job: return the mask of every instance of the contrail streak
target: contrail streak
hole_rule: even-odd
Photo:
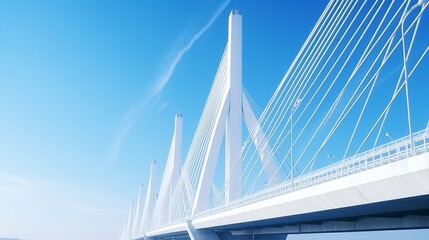
[[[159,93],[165,86],[169,81],[177,65],[181,60],[185,53],[189,51],[193,46],[196,41],[209,29],[218,17],[223,11],[227,6],[231,0],[227,0],[220,6],[210,20],[197,32],[183,48],[178,51],[178,52],[172,60],[168,68],[156,82],[156,84],[153,90],[153,95],[155,95]]]
[[[216,11],[206,24],[196,33],[192,37],[187,44],[177,51],[170,60],[168,66],[162,74],[158,77],[153,86],[151,90],[138,104],[131,109],[124,115],[122,127],[117,134],[109,153],[108,158],[109,163],[113,163],[116,159],[119,154],[124,140],[130,130],[131,130],[145,106],[157,96],[164,88],[170,80],[173,74],[176,67],[180,62],[182,58],[193,46],[199,39],[213,24],[219,16],[229,4],[231,0],[226,0]]]

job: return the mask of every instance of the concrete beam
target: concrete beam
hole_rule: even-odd
[[[236,236],[253,235],[251,236],[265,235],[296,234],[338,232],[372,231],[391,230],[418,229],[429,228],[429,216],[406,216],[401,218],[375,217],[369,217],[361,218],[355,221],[324,221],[319,224],[300,224],[291,226],[263,228],[257,229],[250,229],[238,231],[231,231],[232,235]]]

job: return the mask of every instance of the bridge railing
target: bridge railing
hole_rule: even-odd
[[[289,193],[295,191],[343,177],[358,173],[370,169],[381,166],[417,155],[429,152],[429,127],[413,134],[411,138],[407,136],[377,147],[322,168],[296,178],[292,180],[288,180],[268,188],[240,198],[232,202],[208,210],[196,215],[200,217],[253,203]]]

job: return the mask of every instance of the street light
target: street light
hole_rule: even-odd
[[[397,148],[396,143],[394,146],[393,143],[392,138],[389,132],[386,132],[385,135],[388,139],[389,138],[390,141],[388,146],[388,150],[389,160],[390,158],[391,153],[390,146],[393,146],[395,152],[396,150],[398,153],[399,149],[396,149],[395,151],[396,146]]]
[[[392,141],[392,138],[389,133],[390,132],[386,132],[385,135],[387,137],[391,140],[389,141]]]
[[[337,157],[333,154],[327,154],[327,156],[330,160],[329,168],[330,167],[331,167],[333,160],[335,161],[335,157]],[[332,167],[331,170],[330,169],[329,173],[332,177],[333,172]],[[335,170],[336,174],[338,174],[338,169]]]
[[[291,130],[290,134],[291,140],[291,180],[293,181],[294,174],[293,169],[293,120],[293,114],[294,112],[302,101],[302,99],[297,99],[291,109],[291,121],[290,119],[291,126]]]
[[[334,158],[337,157],[333,154],[328,154],[327,156],[330,160],[330,164],[332,164],[332,161],[336,159]]]

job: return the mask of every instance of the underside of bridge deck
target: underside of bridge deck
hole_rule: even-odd
[[[356,207],[345,208],[286,217],[236,225],[225,227],[218,227],[214,229],[209,229],[199,230],[194,228],[189,221],[187,232],[178,233],[174,235],[165,236],[157,238],[146,238],[152,240],[164,239],[221,240],[245,240],[250,239],[254,240],[273,239],[285,239],[288,234],[329,233],[338,232],[377,231],[390,230],[423,229],[429,229],[429,195],[421,196],[365,205]]]

